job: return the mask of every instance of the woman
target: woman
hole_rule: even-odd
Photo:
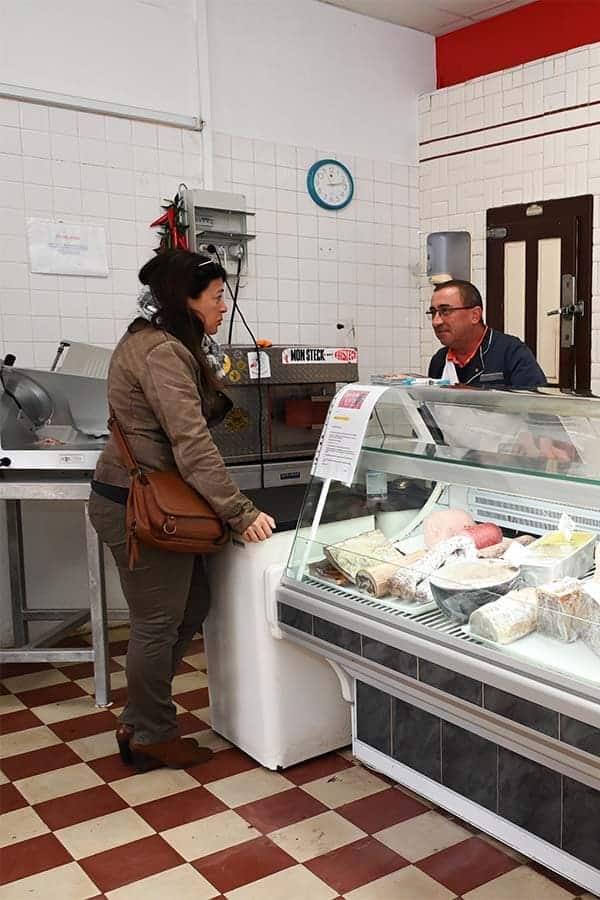
[[[177,467],[182,477],[204,497],[223,521],[247,541],[261,541],[270,537],[275,524],[270,516],[258,510],[236,487],[208,430],[223,419],[231,404],[219,390],[220,354],[213,338],[227,309],[223,299],[226,271],[209,258],[180,249],[162,252],[143,266],[138,277],[149,288],[139,304],[144,315],[135,319],[113,353],[108,378],[108,400],[140,466],[149,471]],[[131,630],[127,656],[128,701],[116,736],[123,759],[144,771],[164,765],[177,769],[207,761],[212,754],[193,740],[180,738],[171,690],[173,673],[207,614],[210,602],[203,557],[164,551],[140,544],[140,557],[133,571],[128,568],[125,519],[129,480],[127,470],[112,437],[98,460],[88,509],[92,524],[115,558],[130,613]]]

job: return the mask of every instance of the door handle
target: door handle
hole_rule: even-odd
[[[576,300],[576,279],[573,274],[565,273],[561,279],[561,290],[560,309],[549,311],[554,315],[559,315],[560,319],[560,347],[564,349],[569,349],[575,347],[575,335],[576,319],[581,319],[584,315],[584,302]]]
[[[566,319],[570,319],[575,316],[580,317],[584,317],[584,301],[579,301],[579,302],[572,304],[547,312],[546,316],[553,316],[558,315],[562,318]]]

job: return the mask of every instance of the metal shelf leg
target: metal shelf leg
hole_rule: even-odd
[[[84,508],[87,554],[91,625],[94,660],[95,697],[97,706],[110,706],[110,679],[108,659],[108,639],[107,618],[103,552],[103,547],[89,519],[87,501]]]
[[[13,641],[16,648],[22,647],[29,642],[29,631],[28,624],[24,616],[26,608],[26,589],[21,508],[20,500],[6,500],[6,513],[10,587],[11,595]]]

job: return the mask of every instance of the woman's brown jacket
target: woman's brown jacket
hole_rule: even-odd
[[[134,456],[143,469],[152,471],[177,468],[183,478],[207,500],[220,518],[238,532],[244,531],[254,520],[258,513],[252,502],[239,490],[228,473],[221,455],[212,438],[207,422],[210,415],[199,388],[199,365],[190,351],[172,335],[149,324],[132,333],[127,332],[116,347],[111,360],[108,377],[108,400],[130,443]],[[112,436],[100,456],[94,476],[97,481],[125,487],[129,484],[128,475]]]

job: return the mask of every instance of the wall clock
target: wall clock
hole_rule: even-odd
[[[352,176],[348,168],[339,161],[332,159],[322,159],[313,164],[307,174],[307,188],[314,202],[323,208],[330,210],[341,210],[351,202],[354,191],[354,184]]]

